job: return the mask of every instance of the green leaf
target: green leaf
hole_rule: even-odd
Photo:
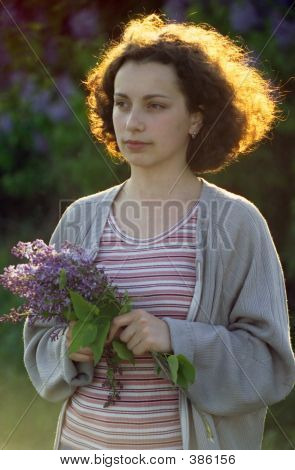
[[[172,380],[176,385],[177,383],[177,376],[179,365],[178,357],[175,355],[169,355],[167,359],[171,375]]]
[[[185,388],[183,389],[187,389],[188,385],[194,383],[196,374],[194,365],[184,356],[184,355],[181,354],[177,355],[177,356],[179,363],[179,367],[178,371],[177,382],[179,386]]]
[[[132,309],[132,304],[131,299],[129,296],[128,291],[125,291],[123,295],[123,303],[121,308],[119,314],[122,314],[130,312]]]
[[[188,387],[188,382],[186,377],[183,372],[183,368],[180,366],[178,373],[177,380],[177,385],[182,388],[186,390]]]
[[[85,346],[86,347],[87,347],[92,343],[94,342],[97,336],[98,326],[97,324],[89,323],[85,323],[85,324],[83,328],[83,339]]]
[[[78,321],[73,325],[72,336],[72,341],[69,350],[70,354],[76,352],[82,348],[87,347],[95,340],[97,333],[97,325],[91,323],[87,323],[83,321]]]
[[[121,359],[126,360],[127,360],[133,364],[135,364],[134,357],[133,353],[127,348],[126,343],[123,342],[119,340],[113,340],[112,343],[113,348]]]
[[[79,320],[93,320],[99,313],[100,312],[98,308],[93,304],[84,299],[80,294],[72,290],[69,290],[74,310]]]
[[[116,303],[112,303],[110,302],[106,305],[105,310],[106,310],[108,315],[112,318],[113,318],[118,315],[119,310],[118,309],[118,305]]]
[[[100,322],[97,328],[97,334],[94,342],[90,345],[89,346],[92,350],[94,357],[94,366],[98,363],[101,358],[103,352],[104,346],[110,327],[110,320],[106,319],[108,320],[100,321]]]
[[[68,309],[63,311],[62,314],[65,318],[68,322],[73,321],[78,320],[78,319],[74,311],[69,307]]]
[[[66,287],[67,279],[66,270],[63,268],[62,267],[59,273],[59,288],[60,290],[65,288]]]
[[[111,360],[112,364],[117,364],[121,362],[122,360],[118,354],[116,354],[118,353],[114,351],[114,353]]]
[[[42,313],[42,317],[43,316],[46,318],[50,316],[51,315],[53,315],[51,313],[43,311]]]

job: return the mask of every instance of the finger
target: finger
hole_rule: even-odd
[[[69,325],[66,330],[66,337],[70,342],[72,339],[72,327],[73,326]]]
[[[76,353],[74,353],[69,356],[71,360],[78,362],[89,362],[93,360],[93,357],[87,355]]]
[[[108,344],[116,337],[119,338],[121,334],[124,329],[123,327],[119,327],[116,329],[110,329],[108,337],[106,341],[107,345]]]
[[[69,326],[68,324],[68,329],[71,333],[72,331],[72,330],[76,322],[77,321],[70,321]]]
[[[87,347],[79,349],[79,351],[76,351],[80,354],[84,354],[89,355],[93,354],[92,350],[90,348]]]
[[[70,354],[72,355],[76,355],[89,357],[93,357],[93,352],[91,350],[89,351],[86,350],[86,351],[82,349],[79,350],[72,353]]]
[[[116,316],[113,320],[112,322],[110,332],[111,330],[116,331],[118,328],[129,325],[134,319],[136,311],[133,311],[131,312]]]
[[[77,351],[75,353],[90,355],[93,354],[93,353],[92,349],[88,347],[83,347],[85,348],[81,348]],[[68,342],[67,345],[68,349],[70,347],[71,343],[72,342]]]
[[[131,310],[133,311],[120,315],[116,316],[113,320],[109,331],[108,338],[106,342],[108,343],[116,336],[117,332],[119,329],[128,325],[133,321],[134,321],[138,312],[138,310]]]

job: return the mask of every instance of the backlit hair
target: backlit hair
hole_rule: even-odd
[[[237,160],[239,154],[245,154],[257,147],[257,143],[266,136],[279,114],[277,103],[281,97],[278,89],[251,62],[250,53],[208,24],[178,23],[170,22],[162,15],[153,13],[148,15],[139,15],[126,24],[119,40],[110,42],[106,44],[97,63],[88,73],[84,84],[88,92],[86,100],[91,131],[98,141],[104,144],[109,154],[114,160],[125,161],[117,145],[112,119],[114,86],[114,80],[119,69],[125,62],[130,60],[140,63],[156,62],[173,65],[178,78],[179,86],[184,95],[188,111],[192,113],[198,111],[201,104],[203,115],[203,125],[194,140],[190,139],[187,149],[186,161],[193,173],[217,172]]]

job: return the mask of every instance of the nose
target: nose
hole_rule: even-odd
[[[141,132],[144,128],[144,124],[140,115],[140,112],[137,110],[133,109],[128,115],[126,121],[126,130],[132,131],[137,130],[141,130]]]

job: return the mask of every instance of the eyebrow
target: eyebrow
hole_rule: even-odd
[[[144,99],[146,100],[147,99],[158,97],[166,98],[170,99],[170,97],[166,95],[160,94],[146,94],[148,95],[144,95],[143,98]],[[129,98],[128,95],[127,95],[123,93],[114,93],[114,96],[120,96],[125,98]]]

